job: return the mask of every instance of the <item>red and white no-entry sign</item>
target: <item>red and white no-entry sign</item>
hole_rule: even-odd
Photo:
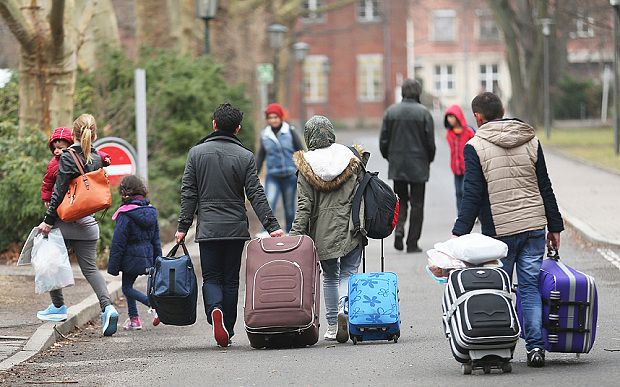
[[[135,174],[137,169],[136,153],[133,147],[126,141],[120,138],[114,137],[106,137],[96,141],[94,145],[97,150],[107,153],[111,159],[111,164],[104,168],[108,175],[111,186],[118,186],[121,179],[125,176]]]

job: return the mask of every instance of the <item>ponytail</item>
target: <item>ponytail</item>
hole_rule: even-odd
[[[92,142],[96,137],[96,132],[97,128],[95,118],[90,114],[82,114],[74,121],[73,125],[74,135],[76,139],[79,138],[84,156],[87,164],[92,163],[93,160],[91,152]]]
[[[86,164],[88,164],[92,163],[91,146],[91,138],[92,132],[90,128],[86,128],[82,130],[81,140],[80,138],[81,145],[86,162]]]

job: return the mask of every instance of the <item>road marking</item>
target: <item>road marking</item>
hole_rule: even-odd
[[[596,250],[608,261],[619,269],[620,269],[620,256],[610,249],[606,249],[600,248]]]

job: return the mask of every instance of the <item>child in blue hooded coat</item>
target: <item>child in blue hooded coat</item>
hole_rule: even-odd
[[[162,254],[156,208],[152,206],[147,198],[147,188],[141,179],[134,175],[123,177],[120,183],[119,188],[122,204],[112,217],[116,224],[111,245],[107,272],[116,277],[122,271],[122,291],[126,298],[129,317],[122,327],[126,330],[140,330],[142,326],[137,309],[136,300],[147,306],[150,306],[147,295],[133,288],[134,283],[139,275],[145,275],[153,263],[154,258]],[[151,311],[154,315],[153,322],[154,327],[160,323],[155,311]]]

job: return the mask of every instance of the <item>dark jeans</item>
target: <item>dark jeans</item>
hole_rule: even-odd
[[[406,243],[408,249],[417,247],[421,232],[424,214],[425,183],[412,183],[404,181],[394,181],[394,191],[399,196],[400,204],[399,216],[395,231],[395,236],[403,238],[405,234],[405,224],[407,220],[409,203],[411,205],[411,209],[409,227]]]
[[[456,196],[457,214],[457,216],[460,211],[462,198],[463,194],[464,180],[464,175],[454,175],[455,191]]]
[[[212,324],[211,317],[211,311],[216,307],[221,309],[223,313],[224,324],[231,338],[234,334],[234,328],[237,316],[238,291],[239,287],[239,274],[241,263],[241,258],[245,242],[244,240],[222,240],[216,241],[199,242],[200,254],[203,282],[202,288],[205,311],[209,325]]]
[[[139,315],[137,308],[136,300],[148,307],[151,307],[147,295],[133,288],[133,286],[138,276],[137,274],[129,274],[122,272],[122,291],[125,296],[127,302],[128,312],[129,317],[135,317]]]
[[[520,294],[524,321],[523,330],[528,351],[534,348],[544,348],[544,341],[542,333],[542,304],[539,283],[540,268],[543,260],[545,249],[545,229],[540,229],[497,238],[508,245],[508,255],[502,261],[504,269],[512,280],[513,270],[515,266]]]

